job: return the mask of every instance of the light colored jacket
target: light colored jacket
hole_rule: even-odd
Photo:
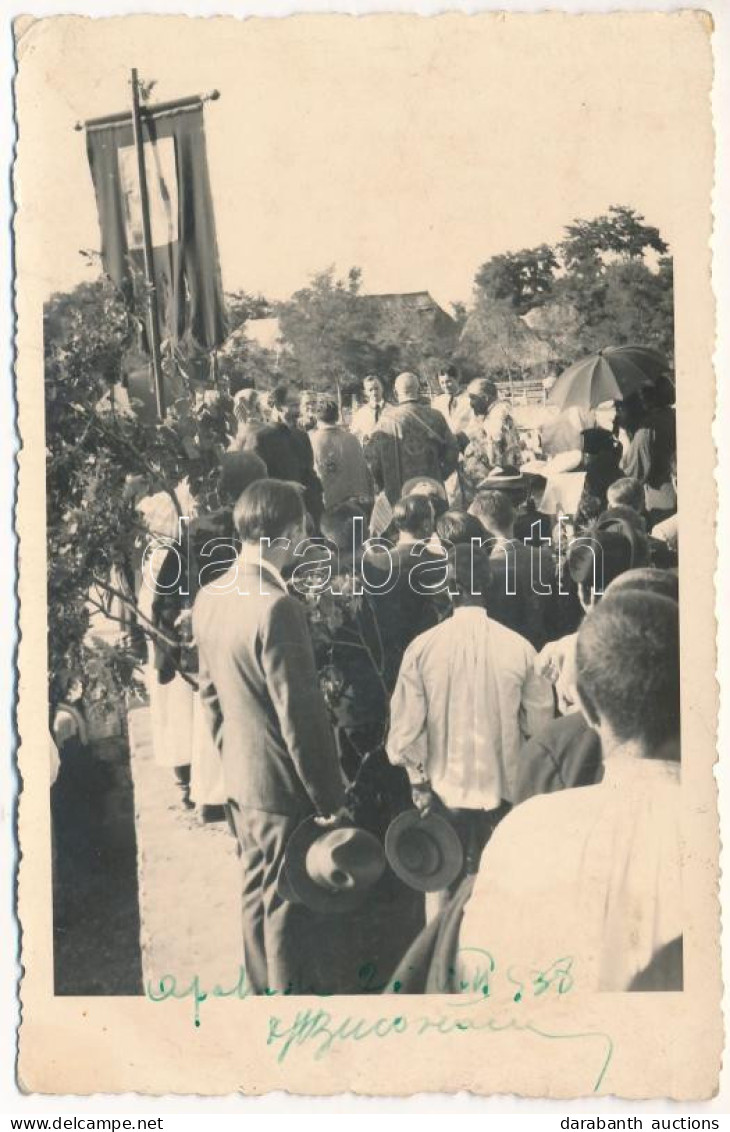
[[[357,438],[339,425],[320,424],[309,434],[314,456],[314,467],[323,487],[325,508],[332,508],[350,498],[372,497],[372,486],[363,450]]]

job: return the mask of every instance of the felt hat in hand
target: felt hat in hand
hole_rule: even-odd
[[[336,914],[352,911],[362,904],[385,870],[386,862],[383,847],[374,835],[364,830],[350,826],[324,827],[312,816],[304,820],[289,838],[277,886],[280,895],[322,913]]]
[[[457,833],[447,819],[434,812],[422,816],[416,808],[401,813],[391,823],[385,836],[385,852],[388,862],[396,875],[410,887],[419,891],[429,892],[443,890],[456,879],[463,866],[463,848]]]

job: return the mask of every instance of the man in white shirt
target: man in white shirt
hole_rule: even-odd
[[[447,578],[454,616],[417,637],[406,650],[391,704],[391,725],[386,748],[391,762],[406,768],[412,785],[414,804],[426,811],[438,800],[449,810],[464,844],[467,871],[476,871],[482,849],[513,795],[521,744],[554,718],[554,702],[550,684],[534,671],[535,650],[523,637],[489,618],[483,601],[488,585],[488,562],[478,545],[459,544],[449,554]]]
[[[353,413],[350,424],[350,430],[364,446],[375,431],[386,407],[385,403],[382,383],[378,377],[372,375],[365,378],[363,382],[363,388],[364,404]]]
[[[454,434],[464,433],[472,418],[472,412],[469,398],[460,388],[456,367],[452,364],[444,367],[438,376],[439,386],[442,392],[432,399],[432,407],[442,413]]]
[[[457,977],[469,981],[466,948],[487,948],[494,962],[489,992],[498,1000],[502,991],[513,995],[518,984],[522,999],[541,992],[560,966],[576,992],[639,990],[649,980],[654,990],[681,990],[682,891],[679,726],[679,629],[677,604],[668,597],[646,592],[621,592],[607,597],[587,616],[577,636],[577,691],[586,721],[600,735],[605,775],[601,784],[530,798],[508,815],[485,850],[459,933],[460,968]]]

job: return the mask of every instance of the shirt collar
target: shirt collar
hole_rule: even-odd
[[[287,583],[278,569],[271,563],[261,558],[260,552],[251,550],[247,554],[244,550],[240,556],[240,560],[244,567],[249,570],[254,570],[259,573],[268,575],[272,580],[287,593]]]
[[[622,756],[618,754],[606,758],[604,762],[604,773],[603,784],[614,787],[623,787],[629,784],[672,782],[679,783],[680,779],[681,766],[680,762],[658,759]]]

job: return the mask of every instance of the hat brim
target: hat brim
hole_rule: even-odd
[[[309,849],[326,830],[311,815],[303,820],[290,837],[286,845],[284,862],[278,878],[281,883],[283,873],[286,890],[294,895],[294,902],[304,904],[313,911],[333,915],[344,914],[357,909],[366,901],[372,890],[372,885],[343,890],[329,890],[318,884],[311,878],[307,870],[306,862]]]
[[[527,485],[527,479],[525,475],[520,472],[520,475],[512,477],[494,478],[486,478],[478,483],[476,490],[478,492],[490,490],[498,490],[505,491],[525,488]]]
[[[448,887],[458,876],[463,866],[464,856],[462,844],[454,828],[446,819],[435,813],[422,817],[417,809],[413,808],[403,812],[392,821],[385,834],[385,854],[391,869],[407,886],[422,892],[440,891]],[[402,835],[417,826],[426,829],[438,842],[443,858],[443,864],[439,869],[427,876],[412,871],[402,862],[398,849],[398,844]]]

